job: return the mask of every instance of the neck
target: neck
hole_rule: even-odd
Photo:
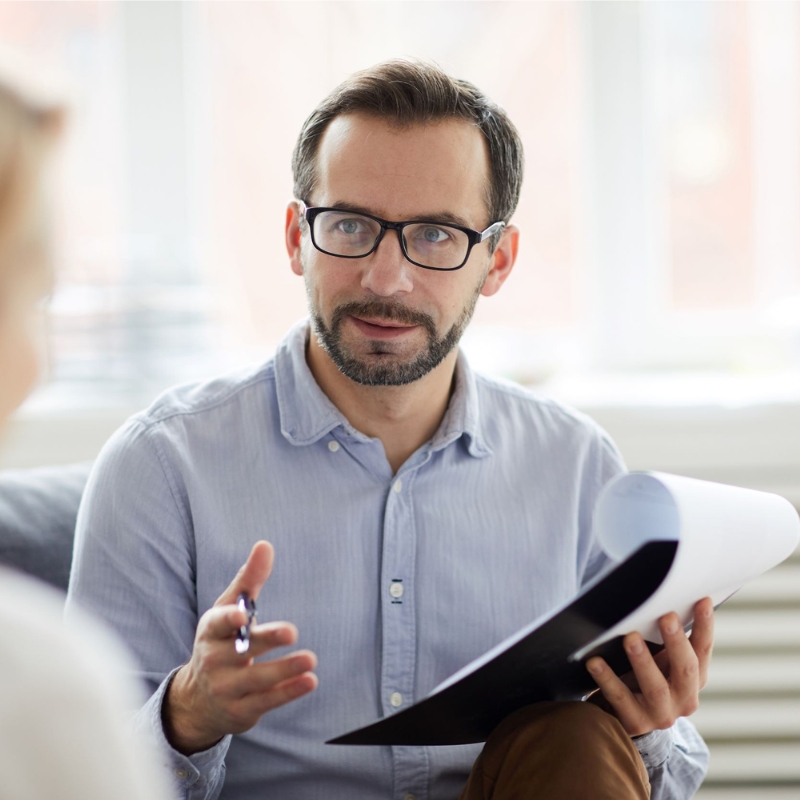
[[[362,386],[342,374],[322,347],[312,329],[307,350],[307,362],[314,378],[323,391],[354,428],[368,436],[380,439],[393,472],[397,472],[407,458],[434,435],[446,412],[453,386],[457,349],[448,355],[439,366],[419,380],[403,386]]]

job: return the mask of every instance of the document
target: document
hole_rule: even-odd
[[[567,603],[536,620],[451,676],[418,703],[331,740],[328,744],[399,745],[447,745],[483,742],[505,716],[530,703],[548,700],[579,700],[597,687],[585,669],[586,659],[601,655],[619,675],[631,669],[621,644],[626,633],[640,631],[653,653],[664,647],[656,621],[664,614],[676,610],[687,630],[691,627],[693,604],[709,595],[717,607],[745,584],[786,559],[800,543],[800,519],[791,503],[777,495],[657,472],[637,472],[619,476],[607,484],[597,501],[594,518],[596,536],[613,563]]]

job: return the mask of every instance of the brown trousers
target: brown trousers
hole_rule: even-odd
[[[650,786],[646,769],[637,749],[616,718],[588,702],[544,702],[528,706],[509,716],[494,730],[474,765],[469,779],[460,796],[461,800],[646,800],[650,797]]]

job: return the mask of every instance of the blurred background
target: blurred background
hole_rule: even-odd
[[[527,168],[516,224],[523,230],[519,262],[504,291],[481,301],[463,346],[476,368],[521,382],[579,407],[610,430],[632,469],[658,469],[778,492],[800,506],[800,4],[793,2],[89,2],[12,2],[0,2],[0,47],[21,52],[64,78],[72,90],[74,111],[57,178],[56,238],[60,277],[51,304],[50,377],[16,415],[0,452],[0,468],[22,468],[92,459],[112,430],[166,387],[268,357],[287,328],[306,312],[303,285],[289,270],[283,244],[284,209],[291,196],[290,154],[300,126],[317,102],[349,73],[388,57],[422,56],[475,83],[507,109],[525,141]],[[697,722],[712,747],[712,767],[701,797],[782,800],[800,793],[800,559],[796,557],[746,589],[720,612],[717,657]]]

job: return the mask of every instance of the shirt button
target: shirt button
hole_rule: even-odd
[[[402,694],[395,692],[390,695],[389,700],[391,705],[396,708],[402,705],[403,699]]]
[[[402,481],[403,480],[399,479],[394,483],[393,488],[394,492],[399,494],[402,490]]]
[[[188,770],[180,768],[174,770],[175,776],[180,779],[186,779],[188,776]]]
[[[390,584],[389,591],[390,595],[395,598],[400,598],[403,594],[403,587],[402,583],[398,582],[393,582]]]
[[[333,440],[328,443],[328,447],[329,451],[333,453],[337,452],[340,448],[340,444],[337,441]]]

